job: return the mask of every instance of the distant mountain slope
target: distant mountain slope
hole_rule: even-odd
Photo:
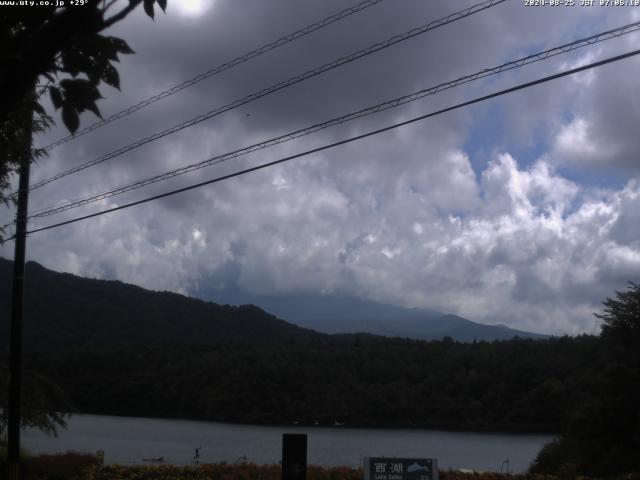
[[[457,341],[487,341],[511,339],[517,336],[521,338],[545,338],[548,336],[512,329],[503,325],[487,325],[474,322],[456,315],[447,314],[431,309],[412,309],[342,296],[330,295],[293,294],[289,295],[259,295],[236,289],[217,290],[211,289],[201,289],[196,296],[224,304],[254,304],[287,321],[303,327],[330,334],[362,332],[393,337],[404,337],[425,340],[439,339],[448,336]]]
[[[28,262],[26,266],[24,341],[25,348],[30,351],[50,351],[73,347],[102,347],[161,344],[206,345],[235,342],[264,343],[306,339],[323,335],[290,324],[254,306],[224,306],[167,292],[155,292],[117,281],[94,280],[49,270],[34,262]],[[0,345],[0,351],[6,350],[9,327],[11,277],[13,262],[0,258],[0,336],[3,340]]]

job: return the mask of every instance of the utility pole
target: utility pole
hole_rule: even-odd
[[[8,476],[9,480],[21,480],[20,461],[20,418],[22,371],[22,331],[25,263],[29,184],[30,166],[32,154],[32,140],[33,112],[29,100],[26,104],[24,128],[25,142],[25,150],[21,156],[19,170],[19,183],[16,222],[12,291],[11,319],[10,334],[10,350],[9,369],[10,373],[8,411],[8,440],[7,457],[9,472]],[[32,102],[34,97],[28,96]]]

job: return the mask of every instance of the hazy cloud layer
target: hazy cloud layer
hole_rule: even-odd
[[[631,59],[303,158],[293,162],[135,208],[31,236],[28,257],[55,269],[104,278],[116,278],[150,288],[192,292],[205,280],[217,287],[232,285],[264,293],[301,291],[351,294],[383,302],[435,308],[482,321],[548,333],[597,332],[594,315],[602,300],[640,275],[638,152],[640,144],[636,130],[640,120],[639,60]],[[216,155],[559,44],[635,20],[638,8],[528,8],[514,0],[256,101],[33,193],[32,210],[76,198]],[[34,169],[34,182],[304,71],[472,4],[466,1],[389,0],[362,13],[206,81],[131,116],[56,149]],[[122,93],[105,88],[102,112],[109,114],[347,6],[346,2],[247,1],[221,0],[184,3],[192,9],[174,7],[170,0],[168,12],[153,23],[140,12],[120,24],[113,34],[125,37],[138,53],[122,60]],[[639,38],[636,34],[584,49],[307,137],[52,218],[51,222],[102,209],[309,149],[516,84],[634,49]],[[65,133],[59,127],[37,141],[45,144]],[[12,256],[12,245],[0,248],[2,256]],[[3,209],[3,220],[13,213]]]

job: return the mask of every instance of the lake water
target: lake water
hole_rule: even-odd
[[[133,464],[142,463],[144,458],[164,457],[165,462],[181,465],[191,464],[195,448],[200,447],[200,462],[233,462],[244,461],[262,464],[276,464],[281,458],[282,433],[308,433],[308,464],[327,466],[359,466],[363,456],[429,457],[437,458],[441,469],[462,468],[492,471],[499,471],[503,462],[509,459],[509,470],[515,472],[524,472],[543,445],[554,438],[548,435],[479,433],[397,429],[362,429],[341,427],[255,426],[193,421],[86,415],[75,415],[68,420],[68,429],[59,431],[59,438],[51,438],[34,429],[23,432],[22,445],[32,453],[58,453],[68,451],[92,452],[104,450],[106,463]]]

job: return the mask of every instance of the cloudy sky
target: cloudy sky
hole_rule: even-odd
[[[29,236],[27,257],[53,269],[91,277],[117,279],[150,288],[193,294],[205,287],[243,289],[258,293],[334,293],[410,307],[429,307],[483,322],[552,334],[597,333],[601,301],[640,276],[640,244],[637,233],[640,216],[640,83],[640,61],[637,57],[515,93],[253,173],[151,203]],[[221,154],[567,42],[640,20],[640,7],[559,6],[527,7],[522,0],[512,0],[432,31],[250,103],[32,192],[30,210],[36,211]],[[169,0],[167,11],[152,21],[139,9],[109,33],[126,39],[137,54],[123,57],[120,67],[122,92],[104,86],[100,109],[107,116],[351,5],[356,0]],[[200,83],[121,120],[52,150],[32,171],[33,183],[333,60],[477,3],[469,0],[388,0]],[[521,83],[638,48],[640,35],[631,34],[447,91],[440,94],[65,213],[32,221],[32,229],[111,207],[337,141]],[[60,125],[36,139],[41,146],[66,134]],[[12,243],[0,247],[0,256],[13,257]],[[14,212],[3,207],[0,220],[9,221]],[[81,127],[95,121],[91,113],[82,116]]]

